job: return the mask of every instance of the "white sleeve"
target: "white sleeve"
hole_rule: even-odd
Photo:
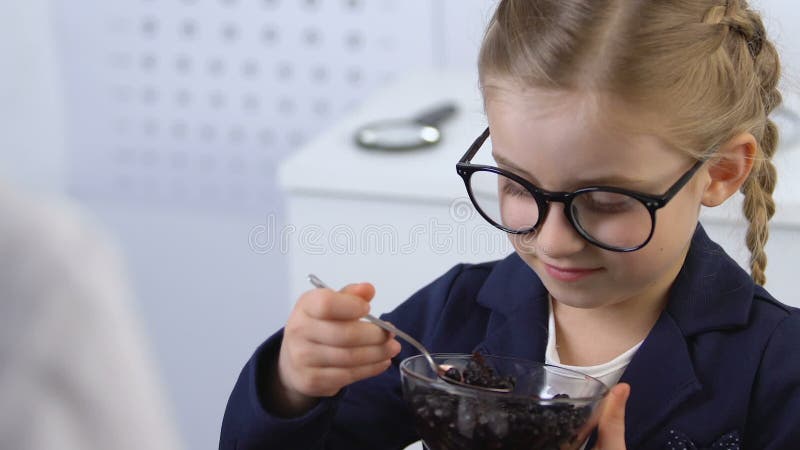
[[[98,230],[87,225],[74,210],[59,207],[55,211],[10,197],[0,187],[0,353],[0,448],[20,450],[143,450],[172,450],[180,448],[170,409],[133,308],[119,259]]]

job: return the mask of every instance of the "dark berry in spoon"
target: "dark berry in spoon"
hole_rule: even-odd
[[[458,368],[453,367],[451,367],[445,371],[444,376],[448,378],[456,381],[460,382],[464,381],[461,373]]]

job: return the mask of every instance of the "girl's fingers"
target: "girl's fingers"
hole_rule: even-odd
[[[307,340],[314,343],[336,347],[361,347],[371,345],[379,345],[384,343],[391,338],[389,333],[375,325],[371,323],[362,321],[335,322],[320,320],[310,320],[304,326],[302,334]]]
[[[373,285],[369,283],[357,283],[353,284],[350,284],[344,287],[339,291],[342,293],[352,295],[359,297],[365,301],[370,301],[374,297],[375,293],[375,289]]]
[[[388,369],[391,365],[391,360],[387,360],[368,365],[352,368],[313,368],[303,371],[303,375],[297,382],[298,390],[309,396],[316,397],[329,397],[337,394],[341,388],[357,381],[378,375]]]
[[[400,345],[391,334],[373,324],[359,320],[369,313],[369,302],[375,294],[374,287],[368,283],[347,285],[339,292],[328,289],[312,289],[301,296],[286,325],[280,358],[281,370],[293,390],[309,397],[334,396],[341,388],[354,382],[380,374],[391,365],[391,359],[400,352]]]
[[[335,292],[329,289],[315,289],[303,295],[300,300],[298,305],[305,315],[312,318],[320,320],[343,321],[359,319],[369,312],[369,302],[363,298],[356,295]]]
[[[603,403],[598,426],[598,440],[594,450],[626,450],[625,437],[625,406],[630,393],[630,385],[621,382],[612,388]]]
[[[301,351],[298,357],[302,360],[304,365],[319,368],[356,368],[362,366],[367,366],[385,361],[392,358],[398,354],[401,348],[400,343],[394,340],[390,340],[382,345],[374,345],[359,347],[344,348],[321,345],[313,345],[313,350],[309,350],[307,355],[303,356]]]

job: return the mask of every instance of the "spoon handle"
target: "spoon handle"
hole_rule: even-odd
[[[406,333],[400,330],[390,323],[375,317],[370,314],[368,314],[363,318],[383,329],[395,334],[416,348],[426,359],[431,368],[438,374],[439,372],[439,367],[425,347],[418,341]],[[309,274],[308,277],[311,284],[318,288],[323,288],[332,289],[316,276],[313,274]]]
[[[375,317],[370,314],[368,314],[363,318],[382,328],[400,337],[416,348],[420,353],[424,355],[432,367],[438,367],[434,360],[432,358],[426,348],[417,340],[401,330],[400,330],[390,323]]]

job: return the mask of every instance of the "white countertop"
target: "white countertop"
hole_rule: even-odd
[[[286,192],[312,192],[317,194],[375,196],[428,201],[448,201],[466,195],[462,181],[455,171],[456,162],[472,142],[486,127],[486,123],[476,77],[464,73],[418,72],[394,83],[374,96],[333,127],[328,129],[284,162],[279,171],[279,183]],[[389,152],[362,149],[354,143],[353,136],[356,129],[367,123],[387,119],[412,117],[423,110],[445,101],[453,101],[459,109],[458,114],[442,125],[442,141],[434,147],[402,152]]]
[[[462,181],[455,171],[455,163],[487,125],[475,73],[428,71],[414,73],[395,81],[290,157],[281,165],[279,173],[279,186],[290,195],[305,193],[324,196],[366,197],[442,203],[449,203],[467,196]],[[442,126],[443,139],[440,144],[431,148],[401,152],[369,151],[356,146],[353,140],[354,131],[364,124],[378,120],[411,117],[431,106],[448,100],[456,103],[460,112]],[[792,175],[800,172],[800,148],[780,148],[774,159],[778,172],[778,182],[774,197],[778,208],[772,222],[777,226],[800,226],[800,178]],[[702,218],[727,222],[743,220],[739,197],[716,208],[704,208]],[[794,97],[787,96],[786,103],[793,107],[798,103]]]

